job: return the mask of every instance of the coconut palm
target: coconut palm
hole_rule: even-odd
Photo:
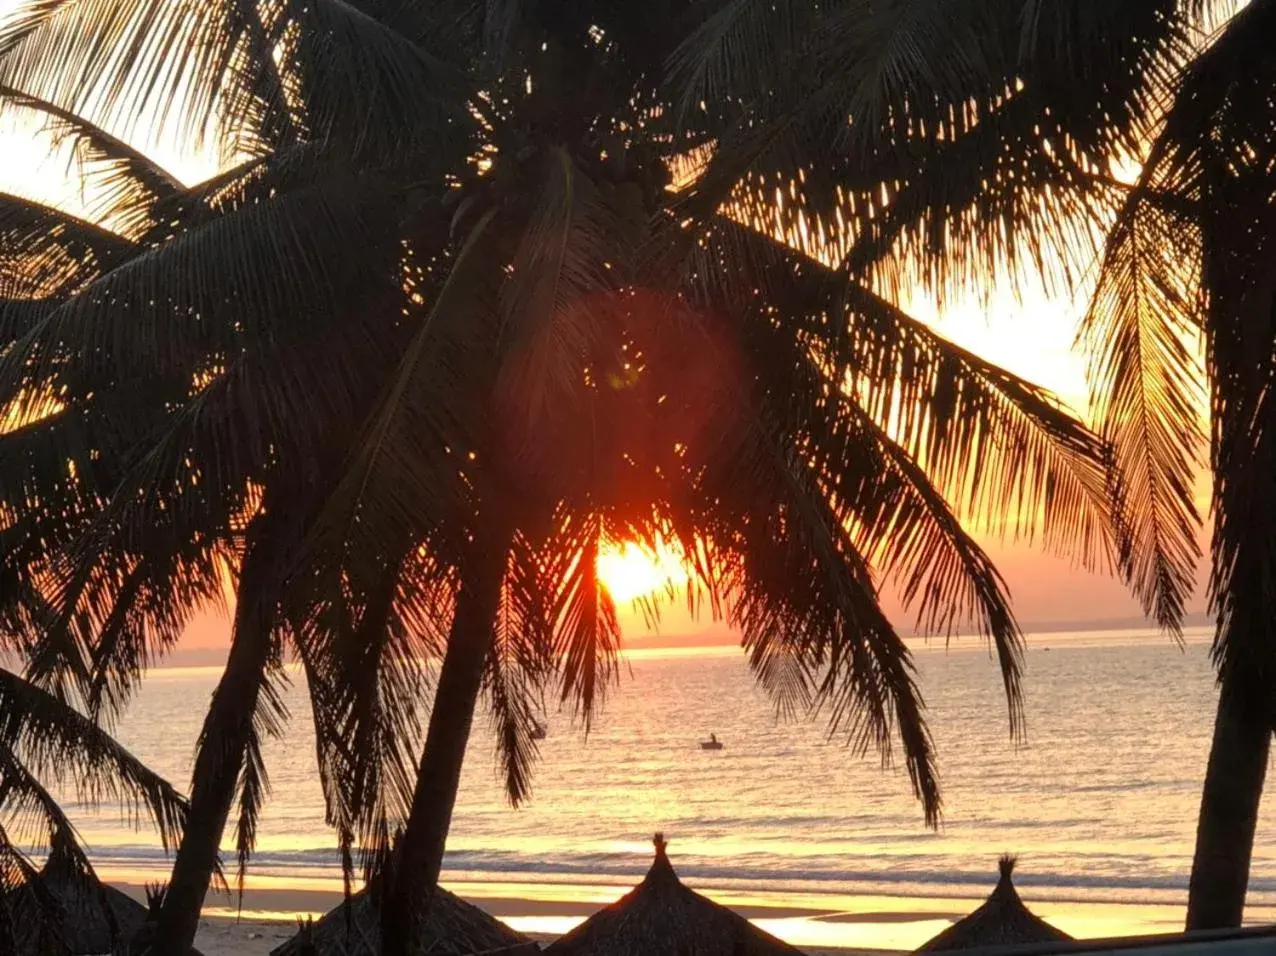
[[[249,850],[265,781],[256,741],[276,720],[271,689],[286,647],[299,653],[311,682],[328,807],[346,850],[384,838],[391,816],[407,815],[403,849],[385,909],[388,945],[410,946],[412,913],[436,882],[476,700],[487,688],[512,796],[524,794],[534,750],[529,701],[553,679],[587,718],[615,671],[616,613],[594,567],[608,540],[669,541],[694,571],[691,594],[740,628],[753,667],[785,708],[827,710],[858,750],[900,743],[927,821],[941,809],[934,757],[907,649],[878,603],[880,580],[895,582],[923,626],[945,632],[968,621],[995,644],[1016,722],[1020,639],[1001,580],[954,510],[996,500],[1013,527],[1100,563],[1116,537],[1102,445],[1040,390],[953,346],[876,294],[769,233],[784,204],[756,202],[716,165],[685,194],[669,188],[672,168],[735,133],[744,103],[728,88],[687,113],[664,77],[697,12],[685,7],[442,4],[428,12],[395,2],[274,3],[54,2],[31,3],[0,35],[0,81],[126,141],[144,114],[193,139],[216,136],[237,163],[215,181],[143,204],[145,226],[126,252],[75,286],[20,305],[27,322],[0,361],[0,390],[8,400],[58,401],[88,416],[87,465],[103,460],[99,435],[120,436],[120,452],[63,493],[86,496],[83,522],[50,519],[57,620],[41,672],[84,688],[90,699],[119,702],[197,603],[214,599],[220,562],[236,566],[238,595],[230,660],[206,722],[192,782],[193,812],[159,921],[163,951],[188,945],[236,791],[241,851]],[[412,657],[422,650],[442,657],[420,766],[410,758]],[[111,401],[146,406],[138,436],[110,417]],[[29,592],[41,594],[41,549],[13,566]],[[31,407],[34,430],[57,442],[56,416]],[[92,655],[91,673],[74,674],[75,647]],[[46,458],[33,481],[58,474]]]
[[[1270,705],[1276,680],[1276,635],[1268,606],[1274,576],[1265,529],[1274,521],[1270,501],[1272,411],[1263,379],[1273,362],[1276,308],[1270,273],[1276,260],[1276,106],[1276,60],[1266,39],[1276,27],[1276,4],[1255,2],[1230,21],[1184,69],[1135,191],[1124,205],[1108,245],[1090,327],[1104,358],[1102,383],[1112,393],[1109,415],[1118,420],[1132,391],[1150,380],[1174,383],[1188,377],[1208,383],[1213,480],[1210,602],[1217,619],[1212,658],[1219,674],[1220,698],[1204,786],[1189,896],[1188,929],[1240,925],[1275,715]],[[1204,337],[1207,375],[1176,345],[1154,351],[1138,371],[1124,365],[1134,348],[1125,331],[1143,315],[1154,316],[1153,341],[1172,343]],[[1181,456],[1198,440],[1196,413],[1165,402],[1163,421],[1182,436]],[[1166,449],[1144,442],[1127,451],[1163,462]]]
[[[939,286],[970,286],[1005,268],[1052,274],[1071,287],[1097,253],[1101,264],[1081,339],[1091,353],[1094,411],[1113,447],[1132,535],[1124,569],[1148,616],[1175,633],[1194,583],[1199,520],[1190,493],[1205,437],[1199,425],[1208,390],[1214,519],[1209,602],[1218,619],[1212,655],[1221,681],[1219,710],[1204,791],[1188,908],[1189,928],[1239,925],[1270,740],[1273,641],[1268,626],[1267,502],[1264,370],[1271,350],[1270,237],[1274,60],[1269,43],[1276,4],[1151,0],[1116,5],[1020,3],[865,5],[849,0],[813,8],[744,3],[707,4],[702,28],[674,58],[690,104],[727,77],[750,84],[756,109],[725,142],[714,181],[787,182],[806,174],[784,223],[792,230],[803,219],[854,277],[868,275],[885,284],[927,279]],[[1143,165],[1138,181],[1127,186],[1112,171],[1134,159]],[[853,168],[865,143],[875,144],[877,164]]]
[[[27,664],[27,677],[0,669],[0,818],[0,889],[3,893],[0,934],[12,947],[60,950],[63,897],[68,893],[104,914],[92,925],[110,927],[113,905],[96,880],[72,822],[58,801],[68,795],[90,808],[112,803],[135,826],[150,821],[167,849],[177,844],[187,818],[187,803],[173,787],[120,746],[93,717],[72,706],[73,690],[67,677],[89,673],[79,648],[57,640],[57,542],[83,523],[95,491],[96,476],[109,472],[128,431],[145,427],[115,395],[103,403],[104,415],[118,427],[88,439],[83,408],[61,407],[75,374],[64,368],[38,395],[24,391],[6,404],[0,439],[5,463],[0,488],[4,514],[0,648],[8,660]],[[96,211],[112,219],[118,233],[23,197],[5,194],[0,202],[0,337],[6,349],[22,331],[128,252],[127,233],[139,227],[137,195],[170,188],[170,181],[125,145],[50,105],[4,87],[0,95],[7,109],[39,113],[56,142],[72,145],[97,196]],[[36,862],[46,849],[59,890],[52,893]],[[112,193],[116,173],[135,182],[137,194]]]
[[[251,596],[280,588],[275,576],[289,569],[288,546],[299,544],[311,474],[325,473],[312,459],[288,451],[286,436],[269,432],[270,398],[251,382],[285,369],[267,348],[234,362],[233,340],[181,337],[179,349],[130,355],[44,330],[36,359],[24,334],[59,311],[65,322],[78,293],[103,290],[108,275],[125,285],[155,247],[180,231],[208,241],[198,230],[227,209],[252,204],[252,189],[269,190],[251,160],[212,182],[187,191],[154,163],[88,121],[39,98],[9,92],[10,107],[39,114],[58,140],[70,143],[93,204],[84,219],[18,196],[3,196],[6,344],[13,374],[7,404],[13,426],[0,440],[5,450],[4,497],[13,516],[6,524],[4,613],[13,633],[24,639],[33,680],[62,694],[78,695],[93,715],[109,716],[125,705],[144,667],[171,646],[198,606],[220,602],[226,567],[236,567],[240,580],[233,652],[199,749],[194,820],[183,846],[198,845],[199,899],[203,897],[230,803],[240,793],[238,843],[242,859],[250,850],[265,781],[258,752],[262,735],[274,731],[281,717],[277,692],[287,635]],[[293,298],[311,325],[271,340],[292,356],[316,393],[332,370],[297,348],[298,336],[316,332],[324,314],[313,306],[318,295],[347,307],[332,283]],[[239,433],[238,457],[210,445],[200,421],[209,418]],[[152,317],[192,319],[194,308],[149,300]],[[228,301],[203,299],[209,333],[234,336],[228,326],[210,327]],[[358,359],[367,337],[334,352],[365,370],[380,366]],[[420,691],[413,672],[400,672],[405,714]],[[343,432],[340,412],[328,404],[323,424],[335,441]],[[104,296],[133,320],[146,318],[109,290]],[[337,370],[352,387],[375,396],[375,384]],[[298,470],[291,480],[271,464],[280,453]],[[305,660],[316,667],[323,648],[309,641]],[[332,443],[310,441],[306,453],[321,454]],[[265,407],[240,400],[245,393],[268,399]],[[325,269],[325,279],[340,284],[341,268]],[[235,306],[234,322],[243,323],[249,312]],[[175,880],[173,892],[179,895],[192,881]],[[375,295],[375,284],[365,284],[360,294]],[[222,754],[235,753],[228,771]],[[289,509],[270,507],[286,497]]]

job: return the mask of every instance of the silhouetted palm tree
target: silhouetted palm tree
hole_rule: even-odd
[[[894,581],[925,627],[946,631],[966,620],[995,643],[1016,723],[1020,640],[1000,578],[953,510],[996,503],[1007,524],[1098,564],[1114,540],[1102,445],[1041,391],[948,343],[877,295],[770,233],[788,207],[714,165],[687,190],[669,189],[674,171],[732,135],[752,106],[732,84],[714,86],[687,112],[664,77],[698,14],[693,6],[350,2],[177,4],[151,0],[75,3],[35,3],[0,35],[0,79],[129,138],[139,115],[155,115],[189,137],[206,132],[248,158],[210,184],[141,204],[146,225],[126,254],[78,286],[14,308],[30,321],[0,361],[0,395],[34,397],[35,430],[49,432],[48,397],[80,410],[113,400],[145,405],[143,435],[127,434],[109,476],[69,484],[93,492],[85,521],[55,522],[59,619],[95,657],[87,693],[120,701],[142,666],[217,589],[219,561],[238,566],[238,599],[230,660],[204,729],[193,782],[193,816],[160,917],[162,947],[188,945],[236,789],[241,793],[240,850],[247,852],[264,780],[256,739],[271,725],[274,676],[287,641],[300,654],[311,681],[328,809],[347,849],[383,838],[396,811],[408,815],[401,861],[386,904],[387,947],[410,945],[411,913],[437,879],[472,715],[484,685],[494,707],[511,796],[523,795],[534,750],[530,700],[553,679],[587,717],[615,670],[616,611],[596,575],[595,556],[608,540],[667,541],[688,558],[696,595],[739,628],[758,676],[791,710],[824,706],[857,749],[888,749],[897,734],[928,821],[940,812],[934,758],[907,650],[878,604],[878,578]],[[412,653],[432,650],[443,657],[422,759],[412,774],[412,717],[398,684],[413,679]],[[89,465],[114,421],[92,408]],[[66,674],[54,640],[48,674]],[[44,548],[16,571],[31,579]],[[30,232],[49,239],[52,215]],[[58,472],[43,462],[34,487]]]
[[[870,5],[847,0],[824,5],[706,4],[704,25],[675,58],[690,104],[727,78],[757,110],[724,139],[711,181],[783,182],[807,174],[790,205],[789,229],[802,219],[854,278],[867,275],[887,284],[927,279],[939,286],[981,284],[1001,269],[1044,273],[1075,288],[1098,252],[1102,263],[1082,338],[1091,355],[1095,412],[1113,446],[1131,535],[1125,570],[1148,615],[1177,633],[1199,555],[1192,483],[1205,440],[1200,427],[1208,383],[1214,480],[1210,599],[1218,620],[1213,652],[1222,690],[1202,805],[1188,910],[1190,929],[1240,924],[1255,824],[1270,745],[1276,638],[1271,628],[1270,479],[1267,375],[1273,352],[1273,227],[1276,60],[1271,47],[1276,3],[1149,0],[1118,4],[999,2]],[[1121,183],[1113,173],[1132,161],[1143,164],[1137,183]]]
[[[1210,605],[1217,618],[1212,658],[1219,674],[1220,698],[1204,786],[1190,888],[1187,923],[1189,929],[1238,926],[1242,919],[1252,851],[1276,713],[1276,621],[1270,608],[1276,573],[1273,555],[1276,416],[1268,384],[1276,361],[1276,141],[1276,54],[1270,42],[1276,27],[1276,3],[1255,1],[1238,14],[1183,68],[1139,180],[1122,209],[1109,241],[1087,330],[1097,347],[1101,388],[1111,396],[1105,408],[1123,456],[1139,457],[1174,475],[1189,476],[1179,463],[1193,461],[1204,440],[1199,430],[1201,382],[1207,382],[1210,413],[1209,443],[1213,473]],[[1154,428],[1122,434],[1119,427],[1138,408],[1149,406]],[[1167,549],[1188,546],[1177,528],[1167,533]],[[1194,350],[1183,346],[1205,340],[1205,375]],[[1187,507],[1191,491],[1187,483],[1171,486]]]
[[[96,298],[108,282],[145,284],[147,271],[171,268],[149,258],[178,231],[196,246],[218,232],[216,218],[252,204],[257,164],[250,163],[188,191],[135,150],[91,123],[38,98],[8,93],[9,107],[35,114],[72,148],[91,204],[84,218],[10,194],[0,204],[9,385],[1,487],[12,518],[5,527],[3,612],[14,633],[24,636],[33,681],[81,699],[94,716],[124,707],[143,668],[170,648],[197,607],[220,602],[228,567],[238,569],[238,600],[231,658],[201,738],[193,791],[196,808],[176,876],[195,868],[198,878],[176,880],[168,899],[205,893],[230,804],[241,794],[237,839],[242,860],[251,848],[265,783],[258,747],[283,717],[277,694],[288,633],[277,613],[279,583],[303,537],[307,499],[323,502],[314,483],[334,470],[309,457],[345,447],[380,385],[365,375],[383,370],[390,359],[361,360],[369,340],[353,322],[322,337],[331,359],[353,362],[350,370],[322,366],[300,342],[320,329],[323,316],[351,304],[327,284],[291,298],[310,324],[287,335],[248,324],[253,314],[215,291],[201,316],[185,302],[127,299],[115,290]],[[325,404],[321,436],[293,421],[286,431],[272,430],[271,391],[258,383],[286,373],[285,354],[299,373],[286,384],[320,394],[334,370],[365,403],[344,425],[339,409]],[[133,353],[96,338],[106,326],[75,310],[109,307],[128,326],[137,320]],[[422,690],[417,672],[407,672],[397,687],[406,716]],[[303,659],[317,670],[325,647],[305,643]],[[208,288],[206,272],[186,288],[195,297]],[[248,356],[236,337],[269,344]],[[359,296],[375,296],[376,283],[360,283]],[[337,265],[323,273],[332,284],[341,282]],[[392,251],[383,271],[392,273],[397,253]],[[182,259],[191,246],[164,251]],[[193,267],[222,268],[203,258]],[[220,271],[232,292],[238,282]],[[164,321],[194,323],[182,330]]]

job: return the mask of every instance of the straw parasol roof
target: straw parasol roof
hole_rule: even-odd
[[[660,833],[655,836],[656,857],[645,879],[634,889],[546,948],[547,956],[693,956],[792,956],[800,951],[751,925],[746,919],[682,885],[667,858],[666,843]]]
[[[147,908],[119,890],[100,882],[96,877],[85,877],[50,860],[37,877],[43,887],[61,908],[55,931],[66,952],[74,955],[108,953],[120,948],[140,929],[147,917]],[[40,921],[30,909],[37,904],[35,894],[25,887],[11,890],[6,901],[14,918],[18,955],[39,954],[46,941],[41,938]]]
[[[931,952],[1016,944],[1066,941],[1072,938],[1028,911],[1014,888],[1011,879],[1016,859],[1007,855],[999,860],[1000,878],[996,887],[985,903],[969,915],[942,932],[920,947],[916,952]]]
[[[518,954],[520,948],[527,952],[536,952],[535,944],[474,905],[468,903],[440,887],[436,887],[428,909],[421,917],[426,923],[425,943],[420,956],[472,956],[491,953]],[[380,909],[365,889],[356,894],[313,924],[302,927],[299,933],[271,951],[271,956],[377,956],[380,952]]]

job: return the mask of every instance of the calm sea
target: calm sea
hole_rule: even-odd
[[[938,833],[926,829],[902,769],[884,770],[875,757],[858,758],[817,723],[781,723],[735,649],[631,653],[630,670],[586,740],[566,715],[551,714],[531,802],[516,810],[505,803],[486,722],[477,722],[447,856],[445,880],[479,899],[503,900],[498,911],[518,918],[517,898],[557,902],[558,909],[525,907],[524,927],[555,929],[575,901],[612,899],[646,870],[654,830],[668,835],[675,865],[687,883],[774,918],[768,927],[811,943],[811,915],[818,915],[818,940],[912,946],[989,890],[1002,851],[1020,855],[1016,884],[1037,909],[1077,935],[1172,929],[1180,922],[1216,695],[1203,632],[1192,633],[1183,649],[1151,632],[1034,635],[1027,660],[1027,743],[1011,743],[996,665],[976,641],[919,645],[918,660],[945,785],[945,819]],[[268,751],[273,794],[263,820],[253,877],[270,885],[309,885],[337,877],[332,838],[325,827],[303,688],[290,690],[291,727]],[[155,670],[117,734],[141,758],[184,786],[203,712],[218,675],[215,668]],[[109,817],[81,817],[84,831],[105,871],[161,874],[167,863],[151,838],[120,827]],[[1251,880],[1251,916],[1276,920],[1276,812],[1264,809]],[[697,741],[714,731],[726,746],[721,752],[701,752]]]

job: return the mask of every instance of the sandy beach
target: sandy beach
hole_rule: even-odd
[[[297,928],[296,921],[241,919],[230,917],[206,917],[201,922],[196,944],[203,956],[265,956],[295,933]],[[829,947],[814,948],[804,947],[803,951],[810,956],[886,956],[885,951]],[[529,934],[543,944],[555,938],[548,934]]]
[[[341,902],[340,892],[313,884],[306,886],[266,886],[250,883],[244,895],[242,912],[225,896],[210,895],[195,943],[204,956],[264,956],[296,933],[299,919],[318,918]],[[464,894],[474,903],[545,945],[588,914],[624,892],[616,887],[597,887],[593,902],[554,897],[552,891],[540,899],[528,898],[530,894],[489,895],[482,892]],[[777,935],[790,936],[785,930],[799,923],[809,926],[825,926],[835,933],[849,922],[863,924],[864,930],[880,930],[937,916],[922,900],[919,906],[916,912],[873,910],[854,913],[779,904],[734,904],[733,909]],[[796,944],[810,956],[867,956],[900,952],[903,947],[884,948],[855,946]],[[123,891],[139,899],[144,897],[144,885],[131,881],[111,881]],[[553,931],[541,931],[537,927],[554,927]]]
[[[780,888],[730,889],[699,886],[699,891],[808,954],[908,953],[976,908],[983,897],[793,894]],[[340,880],[314,877],[275,877],[249,874],[241,901],[230,895],[209,893],[196,945],[205,956],[264,956],[296,932],[299,919],[319,919],[343,901]],[[568,931],[602,907],[620,898],[633,884],[538,882],[487,882],[445,881],[448,889],[535,940],[547,942]],[[1148,932],[1172,932],[1181,927],[1182,907],[1030,900],[1033,911],[1076,938],[1102,938]],[[147,875],[141,871],[125,872],[105,874],[106,880],[140,901],[144,898]]]

